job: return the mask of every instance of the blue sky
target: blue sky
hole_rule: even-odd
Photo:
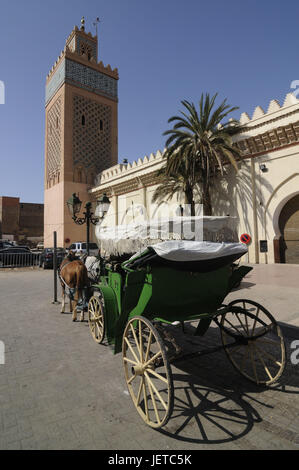
[[[227,97],[229,104],[241,108],[234,116],[238,118],[244,110],[251,116],[256,106],[260,105],[266,110],[271,99],[277,99],[282,103],[292,81],[299,80],[299,6],[296,0],[225,1],[215,0],[211,2],[196,0],[97,0],[72,0],[44,2],[37,0],[0,1],[1,42],[0,80],[5,83],[6,104],[0,106],[0,195],[20,197],[23,202],[43,202],[44,148],[44,97],[46,76],[64,46],[67,36],[84,15],[86,19],[86,30],[94,33],[93,19],[101,17],[99,40],[100,60],[119,69],[119,161],[126,157],[131,161],[164,148],[165,138],[162,134],[169,126],[166,120],[180,110],[183,98],[197,103],[202,92],[219,93],[219,101]]]

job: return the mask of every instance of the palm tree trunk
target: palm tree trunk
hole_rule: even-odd
[[[185,189],[184,194],[185,192],[185,204],[188,204],[190,208],[190,214],[191,216],[195,216],[195,205],[193,195],[193,190],[191,186],[189,186]]]
[[[203,215],[210,216],[212,215],[212,206],[211,202],[210,191],[209,178],[205,175],[203,175],[203,179],[202,196],[203,211]]]
[[[203,215],[207,216],[211,216],[212,214],[212,208],[210,196],[209,188],[207,188],[204,195],[203,196]]]

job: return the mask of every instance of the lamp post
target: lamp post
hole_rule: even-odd
[[[97,200],[99,217],[102,220],[104,218],[108,211],[111,203],[106,193],[102,193],[104,194]]]
[[[93,217],[94,214],[91,210],[91,202],[87,202],[85,206],[85,212],[83,212],[84,217],[76,217],[79,213],[81,208],[82,202],[76,194],[77,193],[73,193],[73,195],[68,199],[67,204],[69,212],[72,218],[76,224],[81,225],[86,223],[87,229],[86,235],[87,255],[89,256],[90,227],[90,223],[94,225],[98,223],[100,219],[103,219],[107,212],[109,208],[110,202],[109,198],[105,194],[99,199],[98,203],[100,207],[99,212],[99,217]]]

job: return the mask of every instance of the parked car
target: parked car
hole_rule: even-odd
[[[45,248],[42,252],[40,256],[39,262],[39,266],[43,268],[44,269],[49,268],[53,269],[53,260],[54,248]],[[59,247],[60,248],[56,248],[57,254],[57,267],[59,267],[61,263],[65,256],[65,251],[64,249]]]
[[[85,254],[87,251],[87,246],[86,242],[77,242],[73,243],[69,246],[68,251],[72,251],[78,255]],[[89,252],[90,256],[97,256],[99,251],[98,245],[95,243],[90,242],[89,245]]]
[[[7,241],[2,241],[1,239],[0,244],[0,250],[12,247],[14,246],[11,242]]]
[[[13,267],[22,266],[31,266],[37,263],[37,258],[35,254],[30,251],[28,247],[12,246],[0,250],[0,266],[5,267],[9,266]]]
[[[30,248],[28,246],[24,245],[14,245],[8,248],[16,249],[20,249],[28,251],[26,252],[31,252]]]

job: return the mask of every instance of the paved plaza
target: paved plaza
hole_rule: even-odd
[[[280,323],[286,336],[288,355],[286,371],[278,382],[269,388],[260,388],[242,378],[228,360],[223,350],[178,363],[173,369],[175,393],[174,412],[166,427],[159,431],[147,427],[138,415],[128,394],[124,378],[121,355],[114,356],[109,346],[96,344],[90,335],[87,321],[72,323],[70,313],[60,314],[60,306],[53,304],[53,270],[45,271],[37,269],[0,271],[0,339],[5,345],[5,364],[0,366],[0,449],[75,449],[136,450],[148,449],[159,450],[212,450],[299,449],[299,365],[292,365],[289,359],[291,342],[299,337],[299,265],[258,265],[244,280],[242,286],[231,293],[227,299],[244,298],[255,300],[267,307]],[[221,344],[219,331],[215,324],[202,339],[190,338],[204,348]]]

